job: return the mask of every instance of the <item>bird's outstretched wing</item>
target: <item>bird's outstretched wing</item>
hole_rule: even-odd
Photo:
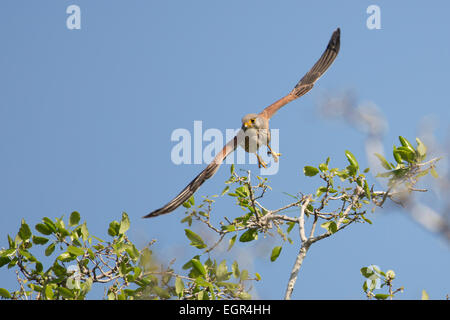
[[[226,157],[237,148],[238,140],[237,135],[226,144],[224,148],[219,152],[209,165],[192,180],[177,196],[163,207],[152,212],[142,218],[148,218],[155,217],[160,215],[169,213],[177,208],[189,199],[204,182],[215,174]]]
[[[282,106],[302,96],[308,92],[313,88],[315,82],[323,75],[333,62],[337,56],[340,48],[340,30],[338,27],[333,33],[325,51],[319,59],[314,65],[303,77],[289,94],[275,102],[271,105],[265,108],[259,115],[269,120]]]

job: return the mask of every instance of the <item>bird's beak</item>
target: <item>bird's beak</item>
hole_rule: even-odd
[[[249,122],[248,120],[245,124],[244,122],[244,125],[246,128],[252,127],[252,123],[250,119]]]

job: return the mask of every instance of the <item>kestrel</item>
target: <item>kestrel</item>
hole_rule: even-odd
[[[270,140],[269,121],[272,116],[282,107],[288,103],[302,96],[308,92],[313,88],[315,82],[323,75],[333,62],[338,54],[340,46],[340,30],[338,27],[333,33],[325,51],[319,59],[309,71],[304,75],[291,92],[267,107],[260,114],[248,114],[242,118],[242,126],[236,136],[226,144],[222,150],[218,153],[210,164],[201,172],[172,200],[162,207],[146,215],[143,218],[155,217],[164,214],[170,213],[189,199],[204,182],[215,174],[226,157],[240,145],[248,152],[255,153],[260,167],[266,165],[257,153],[260,146],[265,145],[268,147],[269,153],[274,157],[274,161],[278,161],[279,154],[272,151],[269,144]]]

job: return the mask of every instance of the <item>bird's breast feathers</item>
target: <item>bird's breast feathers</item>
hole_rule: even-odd
[[[260,146],[268,144],[269,140],[269,133],[267,129],[248,128],[245,131],[241,129],[237,135],[238,140],[238,144],[248,152],[254,153],[258,150]]]

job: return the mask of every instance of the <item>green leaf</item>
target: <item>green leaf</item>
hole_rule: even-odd
[[[393,169],[387,160],[381,155],[377,153],[375,153],[375,155],[379,160],[381,164],[386,170],[390,170]]]
[[[361,274],[366,278],[368,278],[372,276],[373,274],[374,276],[374,272],[373,270],[368,268],[369,267],[364,267],[360,269]]]
[[[189,201],[187,201],[183,203],[182,206],[188,209],[191,208],[191,203],[190,205]]]
[[[311,177],[316,175],[319,171],[317,168],[310,166],[305,166],[303,169],[303,171],[305,175],[306,176],[307,176]]]
[[[230,187],[228,186],[227,185],[221,193],[221,197],[222,196],[229,191]]]
[[[32,241],[34,244],[41,245],[46,244],[49,240],[48,238],[36,236],[33,235],[32,237]]]
[[[346,150],[345,153],[346,156],[351,166],[352,166],[357,170],[359,169],[359,165],[356,159],[352,153],[350,151]]]
[[[157,286],[152,287],[152,288],[155,293],[156,294],[162,299],[169,299],[171,296],[169,292],[165,289],[161,288]]]
[[[175,290],[176,294],[180,297],[184,294],[183,293],[185,287],[183,281],[180,277],[176,277],[175,284]]]
[[[35,263],[35,268],[38,273],[42,272],[43,270],[43,266],[41,262],[37,261]]]
[[[54,252],[55,248],[55,243],[51,243],[45,250],[45,256],[49,256]]]
[[[199,249],[202,249],[206,247],[206,245],[203,241],[203,240],[199,235],[188,229],[185,229],[185,233],[188,239],[191,240],[191,245]]]
[[[47,285],[44,290],[46,299],[48,300],[52,300],[54,296],[54,293],[52,287],[53,286]]]
[[[76,258],[73,255],[68,252],[64,252],[60,254],[57,258],[59,260],[63,262],[66,262],[74,260]]]
[[[9,264],[11,261],[11,259],[5,256],[1,256],[0,259],[0,268],[7,264]]]
[[[235,278],[239,278],[240,276],[240,272],[237,261],[234,261],[232,265],[232,271],[233,275]]]
[[[410,150],[410,151],[414,153],[415,152],[414,148],[410,142],[405,138],[401,136],[399,136],[400,143],[401,143],[403,147],[405,147]]]
[[[239,276],[241,282],[247,280],[248,280],[249,276],[248,278],[248,270],[245,269],[241,271],[240,276],[240,278]]]
[[[30,229],[28,225],[26,224],[24,219],[22,219],[21,227],[20,228],[18,233],[19,237],[23,240],[28,240],[31,236],[32,234]]]
[[[261,277],[259,273],[255,273],[256,280],[259,281],[261,280]]]
[[[191,261],[193,268],[197,271],[202,275],[205,276],[206,274],[206,270],[201,262],[197,259],[191,259]]]
[[[288,227],[287,229],[287,233],[290,233],[293,228],[294,227],[296,223],[292,221],[288,222],[287,223]],[[311,211],[313,211],[312,209]]]
[[[324,172],[328,170],[328,167],[326,163],[323,163],[319,165],[319,167],[320,171]]]
[[[70,253],[75,255],[76,256],[80,256],[84,254],[85,252],[84,250],[78,247],[76,247],[71,245],[67,247],[67,251]]]
[[[240,242],[247,242],[251,241],[256,240],[258,236],[258,232],[257,229],[253,228],[249,229],[242,234],[239,239]]]
[[[229,241],[229,244],[227,250],[228,251],[232,248],[236,240],[237,236],[238,235],[234,235]]]
[[[371,200],[371,193],[368,185],[367,180],[364,180],[364,189],[366,197],[370,200]]]
[[[125,234],[128,229],[129,229],[130,225],[130,221],[128,216],[126,212],[123,212],[122,215],[122,217],[119,229],[119,234]]]
[[[430,170],[431,175],[435,178],[437,178],[435,179],[439,178],[439,176],[437,172],[433,166]]]
[[[323,193],[327,191],[327,187],[323,186],[322,186],[318,188],[316,192],[316,197],[320,197]]]
[[[251,295],[247,292],[242,292],[239,294],[239,298],[243,300],[250,300],[252,299]]]
[[[234,164],[231,164],[230,169],[230,174],[233,175],[235,171],[235,167]]]
[[[64,287],[57,287],[56,289],[61,296],[66,299],[71,299],[75,298],[75,294],[70,290]]]
[[[416,141],[418,145],[417,148],[417,152],[421,160],[425,159],[427,150],[427,148],[419,138],[416,138]]]
[[[5,288],[0,288],[0,296],[7,299],[11,299],[12,297],[8,290],[4,289]]]
[[[362,215],[361,214],[362,219],[366,222],[370,224],[372,224],[372,221],[364,217],[366,216]]]
[[[399,153],[403,160],[405,160],[410,163],[411,163],[415,160],[416,156],[415,152],[410,150],[409,148],[405,147],[402,146],[402,147],[397,148],[396,152]]]
[[[113,237],[118,235],[119,230],[120,226],[119,222],[115,221],[113,221],[109,224],[108,233],[109,235]]]
[[[47,217],[45,217],[42,219],[45,224],[50,228],[52,232],[56,232],[57,231],[55,223],[49,218]]]
[[[226,261],[227,260],[223,260],[218,266],[216,270],[216,273],[217,281],[224,281],[229,279],[230,275],[227,268]]]
[[[390,295],[388,294],[377,294],[376,293],[375,298],[379,300],[384,300],[390,297]]]
[[[75,226],[79,223],[80,219],[80,213],[77,212],[77,211],[73,211],[75,212],[72,212],[69,218],[69,226]]]
[[[35,225],[35,229],[39,232],[45,235],[49,235],[53,232],[52,231],[49,226],[45,224],[40,223]]]
[[[321,227],[325,229],[331,233],[333,234],[334,233],[337,231],[337,226],[335,222],[333,221],[328,221],[321,224]]]
[[[398,164],[402,164],[403,162],[403,160],[400,154],[397,150],[396,146],[394,144],[393,149],[393,154],[394,158]]]
[[[278,258],[281,252],[282,248],[281,246],[277,246],[273,248],[270,259],[273,263],[277,258]]]

